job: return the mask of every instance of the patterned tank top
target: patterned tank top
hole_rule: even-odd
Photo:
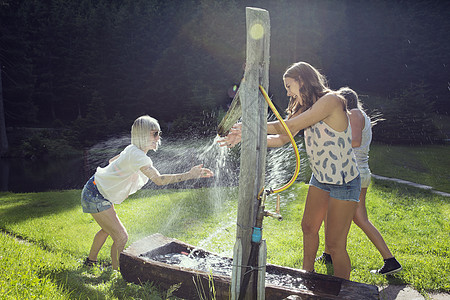
[[[304,130],[306,148],[311,168],[317,180],[322,183],[341,185],[347,183],[356,178],[359,174],[354,153],[352,149],[351,128],[349,123],[345,131],[339,132],[333,129],[324,122],[321,121]]]

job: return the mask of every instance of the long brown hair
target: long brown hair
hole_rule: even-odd
[[[324,75],[322,75],[319,71],[309,64],[305,62],[297,62],[290,66],[284,73],[283,78],[291,78],[299,82],[301,86],[299,91],[303,104],[291,97],[287,108],[288,118],[290,118],[295,114],[299,112],[303,112],[310,108],[316,101],[327,93],[332,92],[328,87],[327,81]]]
[[[362,104],[360,101],[358,96],[356,92],[348,87],[342,87],[336,92],[340,95],[345,98],[347,106],[347,109],[350,110],[357,108],[361,110],[363,110]]]

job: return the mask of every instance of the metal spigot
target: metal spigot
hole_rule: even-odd
[[[276,211],[275,213],[268,211],[264,211],[264,216],[266,216],[274,218],[280,220],[278,221],[282,221],[283,218],[280,213],[280,196],[278,193],[277,198],[276,207]]]

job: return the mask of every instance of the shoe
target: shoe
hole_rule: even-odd
[[[332,259],[330,254],[323,252],[323,254],[315,259],[315,263],[316,262],[323,264],[332,264]]]
[[[388,259],[384,259],[384,263],[383,267],[378,270],[371,270],[370,272],[374,274],[388,275],[393,274],[402,270],[402,266],[401,265],[394,257]]]
[[[92,266],[96,265],[98,262],[99,261],[94,261],[89,259],[89,258],[88,256],[84,262],[84,265],[87,266],[91,267]]]

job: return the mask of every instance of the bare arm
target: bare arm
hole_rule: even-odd
[[[340,131],[339,124],[338,125],[340,118],[339,114],[343,113],[342,102],[336,95],[332,94],[327,94],[319,99],[312,107],[304,112],[293,117],[285,122],[288,127],[292,133],[297,133],[301,130],[311,126],[321,121],[325,122],[333,128]],[[279,128],[282,124],[273,124],[271,125]],[[344,131],[347,125],[345,124]],[[272,123],[279,123],[278,121]]]
[[[198,165],[193,167],[189,172],[176,174],[160,174],[158,170],[150,165],[149,166],[145,166],[140,169],[145,175],[157,185],[162,186],[160,185],[165,185],[175,183],[192,179],[213,177],[212,171],[206,168],[203,168],[203,165]]]
[[[345,130],[348,125],[346,118],[342,118],[342,114],[345,114],[342,101],[335,94],[327,94],[321,98],[308,110],[293,117],[285,122],[292,134],[295,135],[301,130],[311,126],[322,120],[324,121],[334,129],[340,131]],[[269,147],[279,147],[289,142],[289,137],[285,132],[280,122],[278,121],[271,122],[268,122],[267,127],[268,136],[267,145]],[[218,142],[222,146],[233,147],[241,141],[240,128],[236,128],[236,131],[231,131],[229,135]]]
[[[362,131],[365,125],[365,120],[363,115],[359,109],[352,109],[349,114],[349,118],[352,132],[352,147],[354,148],[359,147],[361,146],[362,136]]]

